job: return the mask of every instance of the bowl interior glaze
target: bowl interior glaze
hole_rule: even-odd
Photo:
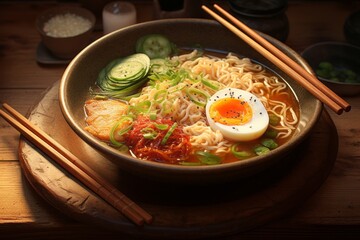
[[[122,29],[105,36],[90,45],[74,58],[65,71],[61,80],[59,96],[61,108],[66,120],[76,133],[85,141],[123,169],[131,173],[154,179],[185,183],[207,183],[216,181],[229,180],[250,175],[269,166],[280,159],[306,138],[319,118],[322,108],[322,104],[308,92],[241,40],[218,23],[212,20],[198,19],[167,19],[143,23]],[[153,33],[160,33],[165,35],[179,47],[191,47],[198,44],[207,49],[235,53],[252,59],[261,63],[285,79],[292,88],[300,103],[300,121],[294,136],[289,142],[266,155],[232,163],[208,166],[181,166],[164,164],[136,159],[128,155],[123,154],[101,142],[82,129],[85,127],[84,101],[89,97],[89,87],[93,85],[100,71],[109,61],[120,56],[124,56],[134,53],[135,43],[137,39],[144,35]],[[294,51],[280,42],[266,35],[262,35],[309,71],[312,71],[302,58]]]

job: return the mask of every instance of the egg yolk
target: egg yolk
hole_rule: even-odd
[[[228,98],[224,98],[219,100],[218,100],[211,105],[209,110],[210,116],[214,121],[226,125],[242,125],[248,122],[252,119],[253,114],[251,106],[247,102],[242,99]]]

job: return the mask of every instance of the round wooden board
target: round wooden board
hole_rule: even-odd
[[[303,203],[311,194],[315,192],[327,177],[332,168],[337,155],[338,143],[337,131],[328,113],[324,111],[312,134],[296,150],[270,168],[253,176],[241,179],[235,182],[214,184],[203,186],[195,184],[191,186],[173,185],[152,181],[124,172],[89,146],[76,135],[68,125],[62,115],[58,100],[58,82],[44,96],[29,115],[29,119],[116,186],[124,193],[154,216],[154,220],[152,224],[139,227],[130,222],[112,207],[83,185],[26,140],[21,138],[19,148],[19,155],[23,171],[29,181],[36,191],[54,207],[76,219],[84,222],[103,226],[112,230],[148,238],[194,239],[199,238],[220,237],[237,233],[257,227],[282,216]]]

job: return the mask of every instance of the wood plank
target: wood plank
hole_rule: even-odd
[[[45,88],[40,88],[28,89],[24,88],[12,89],[1,89],[0,87],[0,102],[2,103],[6,102],[22,114],[27,114],[30,108],[34,106],[43,96],[46,92],[47,87],[43,87]]]
[[[28,113],[29,109],[33,107],[33,105],[37,103],[44,93],[46,89],[0,89],[0,101],[1,103],[5,102],[9,104],[14,108],[24,115]],[[18,160],[18,155],[17,151],[19,139],[19,133],[13,128],[2,118],[0,118],[0,126],[1,130],[0,139],[0,161]]]
[[[3,239],[21,239],[25,238],[34,239],[77,239],[81,236],[90,239],[98,239],[101,235],[101,239],[119,239],[122,235],[121,233],[97,228],[92,228],[88,225],[76,222],[53,209],[33,192],[21,173],[21,169],[18,163],[0,162],[0,193],[8,193],[0,195],[1,200],[2,217],[0,223],[0,231]],[[355,214],[353,210],[358,205],[347,208],[334,207],[338,214],[333,215],[330,204],[323,210],[329,212],[329,218],[323,218],[323,214],[319,214],[317,208],[321,206],[322,202],[315,201],[316,204],[311,208],[301,208],[297,211],[285,219],[274,222],[254,231],[249,232],[245,232],[241,235],[242,239],[258,239],[265,236],[277,236],[277,239],[304,239],[304,237],[313,237],[327,235],[332,235],[336,239],[347,234],[348,239],[356,239],[354,234],[359,234],[358,222],[352,220],[351,216]],[[323,202],[327,203],[328,191],[328,187],[332,188],[330,184],[324,184],[314,196],[307,202],[306,206],[314,204],[313,199],[323,198]],[[351,226],[336,226],[332,225],[340,219]],[[349,213],[349,218],[341,217],[346,209]],[[315,228],[312,224],[321,224],[322,226],[319,232],[319,225]],[[353,196],[346,195],[346,198],[350,200]],[[357,196],[354,201],[360,202]],[[332,198],[337,198],[335,193]],[[126,239],[132,239],[129,235]],[[228,239],[238,239],[229,237]],[[334,202],[337,203],[341,198]],[[320,218],[323,222],[319,223]]]
[[[0,164],[0,187],[1,213],[0,224],[12,223],[20,223],[24,224],[31,223],[48,224],[55,223],[64,218],[64,215],[54,209],[34,192],[25,178],[18,162],[1,161]]]

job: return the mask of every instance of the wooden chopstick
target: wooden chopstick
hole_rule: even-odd
[[[2,106],[13,116],[11,116],[4,111],[0,109],[0,115],[15,128],[26,138],[50,157],[66,170],[110,204],[136,224],[140,226],[144,224],[144,222],[148,223],[152,223],[152,216],[140,207],[109,183],[90,168],[79,159],[40,129],[6,103]]]
[[[306,72],[301,66],[291,60],[297,67],[295,67],[299,72],[295,71],[293,67],[288,65],[287,59],[291,58],[282,58],[283,55],[286,56],[285,54],[278,54],[280,50],[274,50],[278,55],[277,56],[261,45],[257,42],[252,39],[247,35],[230,23],[214,12],[207,7],[203,5],[202,8],[214,18],[235,34],[244,41],[250,46],[257,51],[266,58],[277,66],[289,76],[295,80],[316,97],[325,104],[336,113],[340,114],[351,109],[351,106],[339,97],[314,77],[310,74],[305,74],[303,77],[300,73]],[[243,27],[244,25],[240,21],[233,17],[230,19],[235,21],[234,22],[238,23],[240,22],[239,26]],[[267,47],[272,50],[277,48],[269,43],[268,42]],[[230,18],[231,15],[222,9],[221,12],[225,15]],[[219,10],[221,8],[215,4],[214,6]],[[311,80],[307,80],[308,75],[310,75]],[[256,38],[259,39],[263,37],[259,36]],[[317,82],[315,86],[313,82]],[[250,29],[253,33],[257,34]],[[336,100],[332,99],[336,97]],[[273,47],[268,47],[271,45]],[[300,69],[301,67],[302,71]]]
[[[230,20],[237,26],[246,33],[268,50],[276,56],[281,59],[292,68],[315,86],[320,89],[329,97],[339,104],[347,113],[351,108],[350,104],[340,97],[325,85],[321,82],[313,75],[311,74],[281,51],[253,30],[247,26],[239,20],[230,14],[218,5],[214,3],[214,7]]]

